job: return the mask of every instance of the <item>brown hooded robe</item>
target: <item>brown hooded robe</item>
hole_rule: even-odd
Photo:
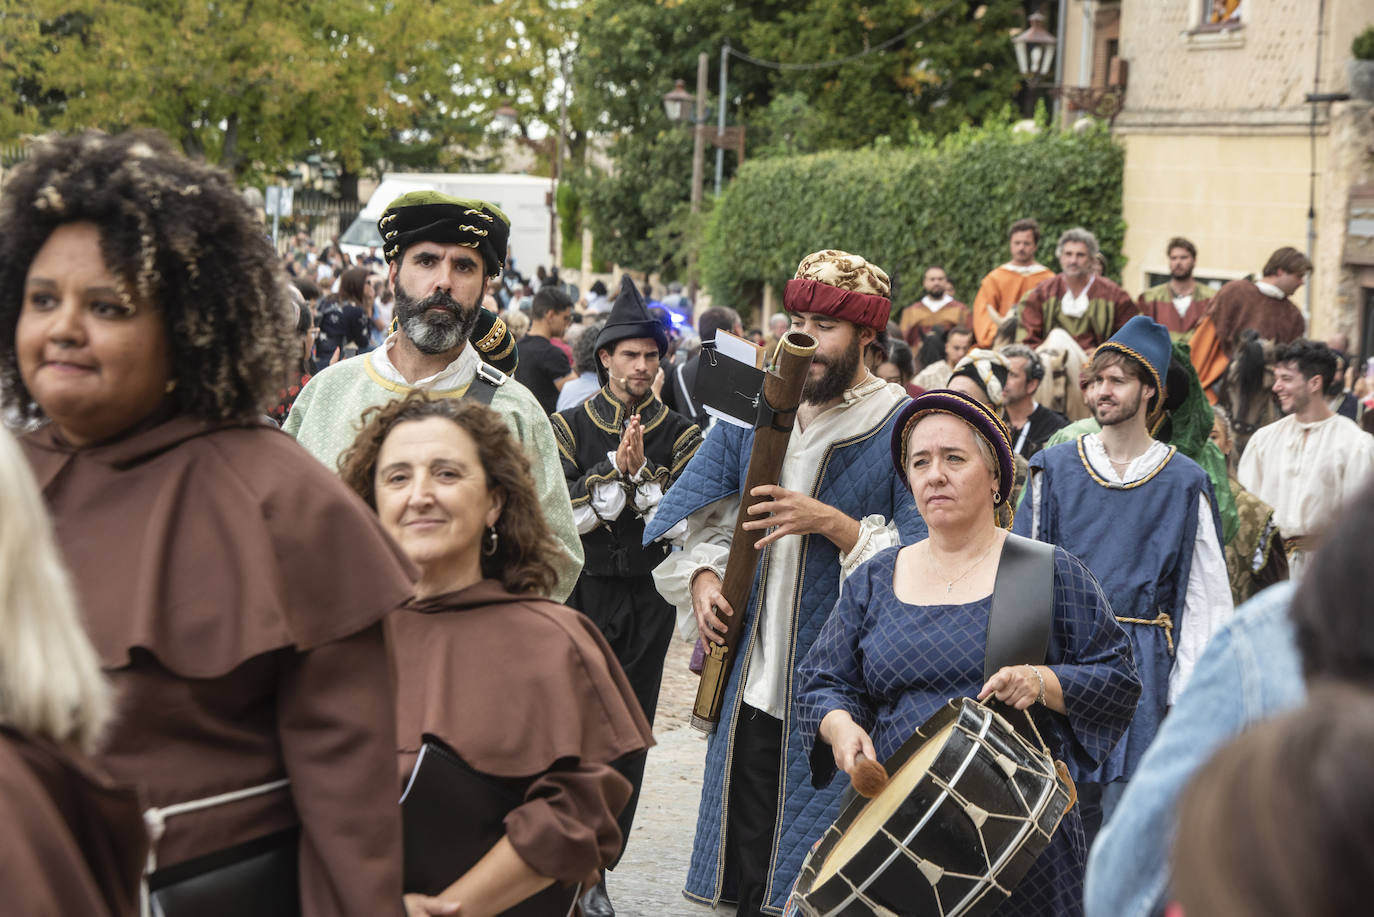
[[[290,778],[289,787],[169,818],[154,850],[159,869],[300,825],[300,896],[305,917],[397,913],[401,894],[401,842],[393,770],[394,715],[381,620],[412,593],[412,569],[363,502],[288,436],[265,425],[208,424],[186,417],[153,420],[105,443],[73,449],[51,424],[21,439],[50,510],[89,634],[118,695],[119,713],[97,759],[117,780],[137,785],[151,806],[165,807]]]
[[[139,880],[148,848],[139,801],[132,788],[117,787],[78,752],[48,740],[0,727],[0,824],[4,824],[4,841],[0,845],[0,879],[5,913],[43,917],[80,914],[90,917],[133,917],[137,913]]]
[[[500,778],[533,778],[525,792],[525,802],[505,816],[506,835],[516,851],[537,873],[572,885],[616,858],[623,842],[615,819],[630,796],[630,783],[608,765],[611,761],[653,745],[652,734],[629,684],[604,637],[584,615],[549,600],[509,593],[496,580],[484,580],[466,589],[413,602],[387,618],[388,638],[396,657],[398,678],[397,751],[401,781],[410,776],[425,734],[438,738],[478,772]]]

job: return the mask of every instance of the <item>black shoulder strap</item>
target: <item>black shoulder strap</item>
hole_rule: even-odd
[[[1054,545],[1008,533],[1002,552],[994,584],[985,655],[984,681],[1002,667],[1021,664],[1043,664],[1048,650],[1053,618],[1054,588]]]
[[[498,388],[506,382],[508,378],[505,374],[483,361],[478,364],[474,378],[468,387],[463,397],[485,406],[490,405]]]

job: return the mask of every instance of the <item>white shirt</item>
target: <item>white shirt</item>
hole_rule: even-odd
[[[1174,664],[1170,672],[1167,699],[1171,706],[1186,685],[1197,661],[1211,637],[1234,616],[1234,607],[1225,559],[1207,497],[1203,493],[1199,498],[1196,534],[1188,581],[1186,587],[1182,623],[1176,635]],[[1150,476],[1170,455],[1170,446],[1155,440],[1148,449],[1134,460],[1122,476],[1117,473],[1108,456],[1099,433],[1084,436],[1084,452],[1094,471],[1104,479],[1117,484],[1130,484]],[[1031,477],[1032,537],[1038,537],[1041,516],[1042,480],[1040,474]]]
[[[1000,266],[1001,269],[1017,273],[1023,276],[1029,276],[1037,273],[1049,271],[1043,264],[1034,261],[1027,265],[1019,265],[1013,262],[1008,262]]]
[[[394,347],[402,332],[398,330],[390,334],[382,345],[367,354],[366,359],[379,376],[388,382],[427,390],[444,391],[460,388],[470,383],[480,361],[474,346],[465,346],[456,359],[436,373],[412,383],[404,377],[389,359],[390,350]]]
[[[1061,301],[1062,310],[1066,316],[1075,318],[1083,316],[1087,311],[1089,304],[1089,295],[1095,276],[1094,274],[1080,293],[1076,296],[1067,287]]]
[[[759,620],[755,631],[743,696],[744,702],[777,718],[786,719],[786,695],[792,672],[788,664],[795,636],[791,627],[799,597],[793,589],[800,572],[800,552],[804,536],[789,534],[767,547],[759,563],[768,565]],[[832,443],[875,427],[897,403],[909,397],[902,387],[871,377],[844,393],[841,403],[819,414],[803,429],[795,426],[785,453],[779,486],[812,496],[822,458]],[[679,609],[679,632],[683,632],[683,617],[693,618],[690,584],[695,573],[708,568],[722,577],[740,501],[738,495],[721,499],[691,515],[684,550],[669,556],[653,572],[660,594]],[[875,513],[861,518],[859,537],[852,551],[839,557],[842,581],[860,565],[883,549],[901,542],[895,523]],[[752,537],[761,538],[764,532],[755,530]]]
[[[1193,300],[1193,294],[1174,296],[1172,301],[1175,309],[1181,319],[1184,318]]]
[[[953,297],[947,294],[945,294],[938,298],[934,299],[928,295],[924,296],[920,302],[932,312],[937,312],[953,301]]]
[[[1374,439],[1348,418],[1334,414],[1324,420],[1301,424],[1293,414],[1258,429],[1248,442],[1240,461],[1236,479],[1247,489],[1274,508],[1276,522],[1282,535],[1287,538],[1316,535],[1329,526],[1338,514],[1374,475]],[[1307,561],[1306,551],[1295,552],[1289,560],[1293,578],[1298,578]]]

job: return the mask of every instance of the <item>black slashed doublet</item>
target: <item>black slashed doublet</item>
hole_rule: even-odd
[[[626,490],[626,507],[617,519],[599,521],[594,529],[582,534],[585,556],[584,573],[602,576],[632,576],[650,573],[670,551],[668,545],[659,541],[643,547],[644,522],[634,507],[636,487],[656,481],[665,492],[703,441],[698,426],[670,409],[650,393],[631,412],[604,387],[580,406],[552,416],[553,426],[574,510],[590,504],[592,488],[599,483],[613,483]],[[639,413],[647,465],[644,476],[636,484],[617,471],[607,456],[618,448],[623,428],[631,413]]]

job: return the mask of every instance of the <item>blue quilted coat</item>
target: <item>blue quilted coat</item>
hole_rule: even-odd
[[[781,818],[774,841],[766,910],[780,915],[806,852],[838,815],[843,780],[819,790],[813,788],[793,709],[795,667],[806,655],[839,596],[840,584],[839,549],[822,535],[805,536],[800,552],[802,576],[788,609],[795,637],[790,658],[784,748],[779,798]],[[896,522],[904,544],[926,538],[927,530],[906,487],[893,470],[889,445],[893,422],[904,401],[894,405],[878,425],[831,444],[819,466],[810,495],[856,519],[875,514]],[[767,570],[772,550],[764,549],[745,614],[741,645],[744,649],[727,682],[719,728],[709,737],[693,852],[684,895],[710,905],[736,898],[734,889],[725,887],[725,844],[728,765],[733,749],[733,727],[754,641],[762,579]],[[660,504],[645,541],[659,538],[678,521],[718,500],[743,491],[754,431],[719,422]]]

